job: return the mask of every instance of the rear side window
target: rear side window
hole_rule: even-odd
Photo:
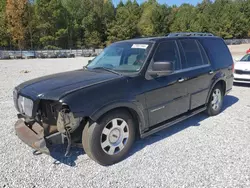
[[[154,62],[172,62],[174,64],[175,70],[179,70],[180,69],[180,65],[179,54],[176,42],[173,40],[169,41],[161,42],[158,47],[154,55],[154,59],[153,57]]]
[[[190,39],[184,39],[180,40],[180,42],[181,47],[183,56],[182,61],[182,69],[190,68],[193,67],[200,66],[204,64],[203,57],[201,53],[201,50],[196,40]]]
[[[210,62],[206,53],[203,47],[200,43],[199,41],[196,41],[200,49],[202,56],[204,65],[205,64],[210,64]]]
[[[210,61],[214,67],[219,68],[224,68],[232,65],[233,64],[233,60],[230,52],[224,41],[220,38],[200,38],[199,40],[202,45],[207,53],[208,57],[209,57]]]

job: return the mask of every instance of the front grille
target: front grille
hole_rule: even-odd
[[[250,79],[246,79],[234,78],[234,80],[239,81],[245,81],[250,82]]]
[[[243,74],[250,75],[250,71],[239,70],[235,70],[235,73],[238,74]]]
[[[56,123],[57,117],[59,112],[61,108],[61,104],[54,101],[49,101],[43,100],[40,102],[40,106],[41,114],[43,122],[48,124],[55,125]]]

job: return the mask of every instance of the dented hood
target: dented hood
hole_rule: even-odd
[[[116,74],[100,70],[92,71],[80,69],[81,70],[70,71],[46,76],[34,79],[23,83],[16,87],[17,91],[25,96],[27,96],[35,99],[36,98],[58,100],[69,93],[76,91],[83,88],[92,86],[96,84],[101,84],[102,82],[106,82],[121,77],[121,75],[116,75]]]

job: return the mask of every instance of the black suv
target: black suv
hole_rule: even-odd
[[[38,151],[49,154],[55,144],[67,143],[66,155],[69,151],[71,144],[82,143],[84,149],[88,156],[102,165],[109,165],[120,161],[127,155],[133,144],[137,135],[142,138],[150,135],[199,113],[205,111],[211,116],[219,114],[222,108],[224,96],[232,89],[233,81],[233,72],[234,66],[232,57],[225,43],[221,38],[204,33],[174,33],[164,37],[142,38],[123,41],[112,44],[83,69],[46,76],[23,83],[14,89],[14,101],[16,108],[19,112],[18,116],[19,120],[15,124],[16,133],[21,140]]]

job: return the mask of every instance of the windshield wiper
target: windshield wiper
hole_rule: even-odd
[[[97,70],[98,69],[107,71],[118,75],[122,75],[120,73],[111,69],[110,69],[103,67],[94,67],[96,68],[92,68],[92,70]]]

